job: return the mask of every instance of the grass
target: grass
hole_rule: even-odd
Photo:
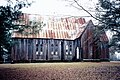
[[[21,64],[0,64],[0,80],[120,80],[120,63],[118,62],[101,62],[97,63],[93,62],[73,62],[71,63],[37,63]]]

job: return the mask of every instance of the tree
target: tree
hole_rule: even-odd
[[[113,34],[112,39],[110,39],[110,42],[109,47],[110,47],[114,46],[114,50],[120,51],[120,1],[118,0],[98,0],[98,4],[96,4],[96,14],[95,16],[90,13],[90,10],[85,9],[82,5],[81,6],[79,2],[78,1],[80,0],[64,0],[66,1],[73,2],[69,5],[71,5],[76,8],[80,10],[82,10],[89,14],[91,17],[98,21],[98,25],[96,27],[94,31],[94,38],[99,37],[101,33],[102,34],[105,30],[106,31],[110,30]],[[75,3],[77,6],[72,5]]]
[[[44,21],[33,19],[35,20],[30,20],[28,17],[27,22],[28,23],[24,23],[25,20],[26,22],[25,18],[22,19],[21,17],[18,21],[17,19],[18,23],[17,25],[20,26],[20,29],[14,32],[20,33],[18,34],[22,34],[26,36],[31,35],[31,34],[34,35],[38,33],[39,33],[40,30],[42,30],[43,26],[47,25],[42,22]],[[23,14],[22,17],[24,14],[23,12]],[[38,17],[38,16],[37,15],[37,17]],[[19,25],[19,23],[20,23],[20,24]],[[20,25],[21,24],[23,25]]]
[[[110,41],[110,47],[114,46],[114,51],[120,51],[120,1],[118,0],[99,0],[99,5],[98,3],[96,8],[97,12],[97,16],[95,17],[99,18],[100,22],[99,20],[99,26],[100,30],[110,30],[113,34],[112,39]]]
[[[99,13],[97,14],[98,16],[92,14],[93,11],[95,13],[96,12],[94,8],[95,8],[95,5],[93,9],[92,7],[90,8],[83,7],[85,6],[83,5],[79,2],[81,0],[64,0],[70,2],[70,5],[81,11],[83,11],[87,13],[88,14],[90,15],[88,16],[94,19],[99,22],[104,23],[102,24],[106,23],[100,19],[99,16],[100,14]],[[89,41],[89,40],[92,36],[93,38],[92,44],[94,45],[94,43],[99,47],[95,50],[99,50],[101,45],[102,45],[102,44],[100,40],[101,35],[105,34],[105,29],[104,29],[100,27],[98,26],[100,25],[95,25],[94,29],[91,36],[88,36],[90,37],[86,40],[84,40],[86,41],[84,42]],[[92,0],[91,0],[88,1],[92,3],[95,4]]]
[[[0,61],[1,61],[3,60],[2,56],[4,55],[2,54],[6,54],[10,53],[12,43],[11,34],[13,30],[20,30],[20,27],[14,24],[14,21],[18,20],[22,13],[21,10],[23,7],[28,7],[32,4],[30,3],[26,0],[25,1],[23,0],[7,0],[6,5],[4,6],[0,6]]]

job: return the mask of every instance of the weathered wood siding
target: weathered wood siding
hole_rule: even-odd
[[[35,42],[36,46],[36,49],[34,55],[37,57],[33,60],[46,60],[47,56],[46,57],[47,53],[47,47],[48,49],[47,44],[47,40],[40,39],[36,39],[36,44]]]
[[[75,59],[80,60],[81,60],[83,59],[83,55],[81,45],[80,38],[79,38],[75,40],[74,43],[74,48],[73,46],[75,54]]]
[[[26,39],[20,38],[22,39],[18,38],[20,39],[17,38],[15,38],[13,39],[15,43],[13,47],[12,48],[12,53],[11,55],[13,60],[72,60],[81,59],[81,55],[80,50],[81,52],[80,48],[81,50],[80,45],[80,41],[79,39],[73,40],[65,40],[49,39]]]
[[[59,40],[55,40],[51,39],[49,40],[48,41],[48,60],[61,60],[61,41]]]
[[[73,52],[74,54],[73,50],[74,52],[73,47],[73,41],[64,41],[64,59],[67,60],[72,60],[74,56],[74,55]]]
[[[81,45],[83,52],[83,58],[86,59],[92,59],[93,57],[93,43],[92,45],[93,41],[93,28],[92,27],[94,26],[90,25],[88,25],[90,26],[86,28],[82,35],[81,40]]]
[[[93,35],[94,29],[95,25],[94,27],[93,23],[89,23],[83,33],[81,37],[81,45],[83,52],[82,51],[83,55],[83,59],[101,59],[102,60],[107,59],[105,60],[109,59],[109,53],[108,42],[107,37],[104,32],[104,34],[99,34],[102,36],[94,38],[93,39],[94,33]]]
[[[101,52],[100,59],[102,60],[106,59],[104,60],[109,60],[109,53],[108,42],[101,42],[100,51]]]

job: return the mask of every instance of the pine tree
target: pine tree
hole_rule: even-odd
[[[116,51],[120,51],[120,1],[118,0],[99,0],[99,3],[98,3],[96,8],[97,12],[97,16],[96,16],[99,20],[99,27],[98,27],[101,32],[104,30],[110,30],[113,34],[112,39],[110,41],[110,47],[114,46],[114,50]]]

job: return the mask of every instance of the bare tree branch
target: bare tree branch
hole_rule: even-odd
[[[106,23],[102,21],[94,16],[87,10],[82,6],[75,0],[74,1],[80,8],[86,12],[93,18],[103,23]],[[78,7],[77,9],[79,9]]]

